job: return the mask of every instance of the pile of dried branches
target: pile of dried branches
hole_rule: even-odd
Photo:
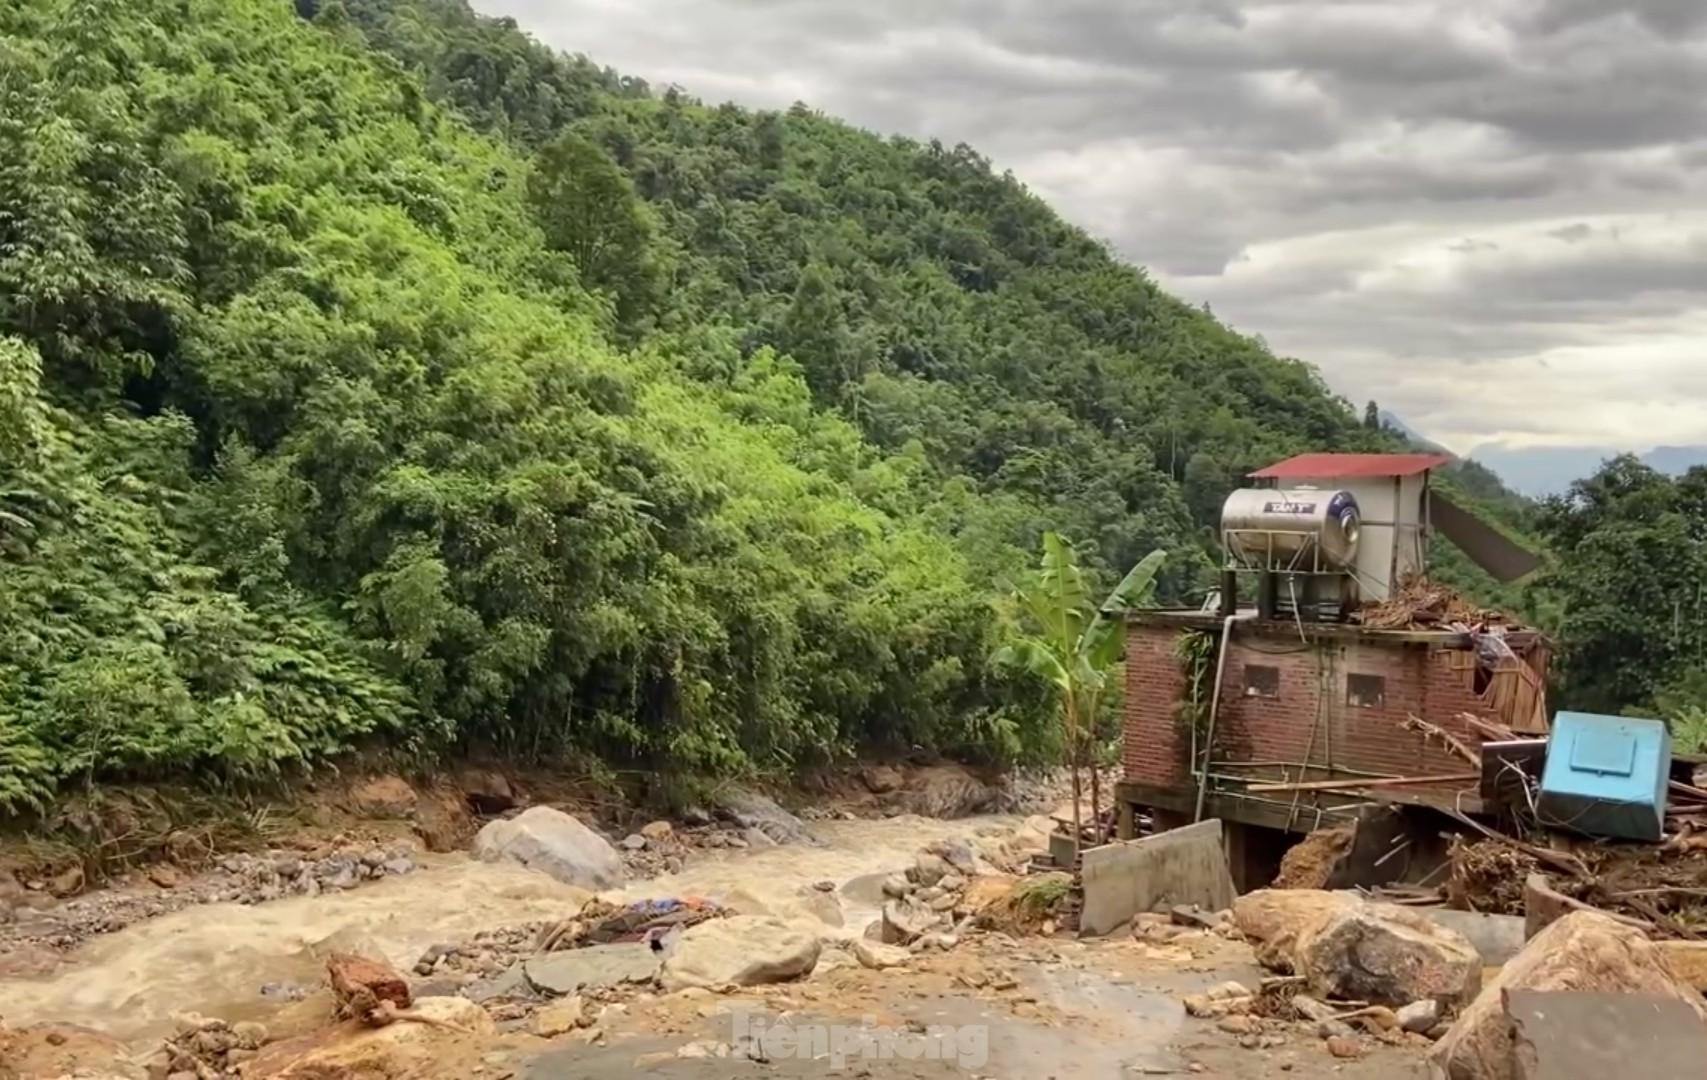
[[[1406,577],[1398,591],[1386,600],[1365,605],[1352,615],[1352,621],[1376,630],[1434,629],[1460,624],[1468,628],[1489,625],[1513,626],[1515,621],[1503,613],[1476,607],[1448,586],[1432,582],[1418,574]]]

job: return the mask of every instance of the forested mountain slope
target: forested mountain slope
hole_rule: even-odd
[[[706,107],[555,54],[443,0],[23,0],[0,9],[0,809],[42,805],[67,782],[190,772],[221,782],[275,774],[373,740],[426,752],[473,740],[532,755],[571,749],[617,763],[706,772],[789,766],[876,742],[1009,756],[1048,747],[1049,725],[1026,688],[1002,683],[986,662],[1001,626],[992,602],[1046,527],[1069,533],[1105,572],[1158,545],[1174,552],[1165,585],[1177,594],[1204,579],[1208,528],[1223,493],[1246,468],[1299,449],[1383,446],[1311,372],[1161,292],[969,150],[883,140],[798,108],[782,115]]]

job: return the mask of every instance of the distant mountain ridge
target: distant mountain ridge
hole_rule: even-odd
[[[1477,446],[1470,454],[1470,458],[1497,472],[1513,489],[1533,498],[1562,493],[1576,480],[1594,474],[1605,460],[1618,456],[1622,451],[1613,447],[1595,446],[1539,447],[1518,448],[1496,443]],[[1638,456],[1642,462],[1661,472],[1676,476],[1695,466],[1707,466],[1707,445],[1659,446]]]

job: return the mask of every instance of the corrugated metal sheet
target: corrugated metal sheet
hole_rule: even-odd
[[[1452,457],[1440,454],[1384,454],[1306,453],[1274,464],[1250,474],[1251,478],[1264,479],[1341,478],[1366,477],[1396,477],[1413,475],[1451,463]]]

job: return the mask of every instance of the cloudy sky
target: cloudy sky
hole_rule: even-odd
[[[474,0],[481,11],[510,15],[544,41],[662,84],[674,82],[703,99],[783,108],[797,99],[871,129],[971,143],[1185,299],[1207,302],[1239,328],[1319,366],[1335,389],[1359,402],[1373,397],[1417,428],[1463,452],[1485,442],[1645,449],[1656,444],[1707,443],[1707,0]]]

